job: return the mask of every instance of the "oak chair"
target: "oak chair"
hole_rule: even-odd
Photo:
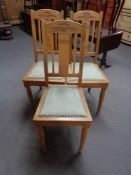
[[[92,60],[92,62],[84,62],[83,67],[82,86],[82,87],[89,88],[100,88],[101,90],[99,98],[98,108],[97,111],[97,115],[100,112],[105,94],[107,88],[109,83],[109,81],[100,68],[98,67],[97,62],[98,55],[99,49],[100,35],[101,31],[102,19],[102,12],[98,13],[93,11],[88,10],[84,10],[75,13],[71,12],[70,14],[70,18],[75,21],[79,22],[83,22],[84,21],[90,23],[89,28],[87,28],[86,36],[86,40],[84,53],[85,57],[90,57],[90,60]]]
[[[33,98],[31,88],[31,86],[43,86],[45,81],[44,76],[45,76],[43,70],[43,63],[37,58],[43,53],[42,44],[42,35],[41,20],[43,20],[46,22],[50,22],[56,20],[63,19],[63,11],[59,12],[55,10],[47,9],[43,9],[39,10],[36,11],[32,10],[31,11],[31,19],[32,31],[33,41],[34,53],[35,61],[34,63],[29,69],[25,75],[23,79],[23,82],[27,92],[27,94],[32,105],[33,103]],[[48,41],[47,43],[48,49],[50,52],[53,48],[52,41],[55,41],[55,49],[57,49],[57,37],[56,35],[52,36],[49,33],[48,37]],[[61,82],[61,80],[58,81]]]
[[[37,128],[40,141],[43,151],[46,151],[45,139],[44,126],[81,126],[82,128],[80,145],[79,150],[81,152],[84,145],[85,139],[87,135],[88,129],[92,123],[92,119],[82,90],[81,85],[82,76],[83,62],[83,58],[85,39],[85,33],[87,24],[82,24],[68,20],[69,21],[63,20],[59,20],[46,24],[42,23],[42,27],[44,44],[43,49],[44,47],[43,57],[44,63],[43,61],[45,73],[45,85],[48,87],[45,87],[44,91],[33,119]],[[58,37],[58,50],[53,50],[50,56],[47,47],[47,38],[48,34],[52,34],[57,33]],[[77,51],[76,46],[77,48],[77,37],[79,33],[81,36],[80,44],[81,42],[80,54],[79,71],[77,72],[75,71],[76,67],[76,62],[75,62]],[[53,79],[55,77],[60,77],[64,78],[64,85],[52,85],[49,79]],[[74,40],[74,48],[72,52],[74,61],[70,65],[69,63],[71,58],[67,56],[70,54],[70,44],[72,43],[71,38],[75,39]],[[70,77],[77,79],[75,85],[67,85],[68,79],[72,78]],[[54,55],[57,60],[54,61]],[[50,69],[50,64],[52,65],[52,69]]]

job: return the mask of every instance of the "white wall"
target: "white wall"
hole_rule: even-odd
[[[126,0],[124,6],[126,8],[127,8],[131,9],[131,0]]]

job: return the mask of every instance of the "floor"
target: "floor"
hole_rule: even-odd
[[[112,66],[111,68],[103,70],[109,79],[110,83],[101,112],[99,116],[95,116],[95,112],[97,107],[99,90],[92,89],[90,95],[85,88],[85,93],[90,109],[94,121],[89,131],[88,138],[85,145],[84,151],[81,155],[77,153],[79,143],[81,128],[77,127],[46,127],[46,138],[48,150],[45,154],[41,153],[40,146],[34,123],[32,122],[33,114],[31,107],[25,92],[25,88],[23,87],[22,78],[30,65],[35,61],[33,57],[32,38],[17,27],[13,28],[13,29],[13,40],[7,41],[0,41],[0,122],[0,175],[57,175],[61,174],[80,175],[131,175],[131,47],[121,44],[119,48],[113,51],[108,54],[108,61]],[[37,102],[38,99],[39,88],[33,88],[33,93]]]

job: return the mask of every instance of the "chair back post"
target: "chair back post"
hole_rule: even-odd
[[[35,27],[36,23],[35,25],[34,15],[35,11],[33,10],[29,11],[31,12],[31,23],[32,29],[33,43],[34,52],[35,62],[39,61],[38,60],[38,53],[36,51],[36,44],[37,40],[36,35],[36,25]]]
[[[102,25],[103,13],[101,10],[100,14],[99,18],[100,18],[99,22],[97,35],[96,40],[96,49],[95,60],[96,65],[97,63],[98,56],[100,43],[100,38],[102,27]]]
[[[43,72],[48,72],[48,68],[47,64],[48,66],[47,53],[48,55],[47,48],[46,40],[45,31],[45,24],[46,24],[44,20],[42,20],[42,34],[43,46],[42,44],[43,48],[43,62],[44,66],[43,64],[44,68]],[[45,85],[47,88],[48,84],[48,78],[49,77],[45,76]]]
[[[81,41],[80,54],[80,70],[79,83],[79,87],[83,86],[82,85],[82,79],[83,69],[83,65],[84,59],[83,61],[85,53],[85,49],[87,45],[86,46],[86,41],[87,37],[89,37],[88,33],[89,35],[89,32],[87,30],[89,23],[84,21],[83,23],[82,21],[83,27],[83,29],[81,37]]]
[[[31,10],[31,22],[32,28],[33,44],[34,50],[35,62],[39,61],[38,60],[38,54],[42,54],[43,53],[42,50],[42,41],[41,20],[45,20],[46,22],[50,22],[56,20],[62,19],[64,18],[64,14],[63,11],[59,12],[55,10],[49,9],[42,9],[38,10]],[[49,43],[51,43],[53,38],[52,39],[49,35],[48,38],[48,49],[51,49],[52,47],[53,46]],[[37,39],[38,37],[38,42],[39,46],[37,46]]]

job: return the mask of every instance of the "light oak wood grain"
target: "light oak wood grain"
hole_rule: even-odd
[[[46,87],[42,96],[35,114],[33,120],[39,130],[39,136],[42,149],[45,151],[45,136],[42,132],[42,126],[79,126],[83,127],[82,131],[80,144],[79,151],[81,152],[83,148],[85,141],[87,133],[87,131],[90,126],[92,122],[92,118],[82,89],[81,86],[82,75],[83,67],[83,57],[85,38],[86,33],[87,29],[87,23],[83,23],[81,24],[76,22],[63,20],[56,20],[56,21],[46,24],[42,21],[42,38],[44,42],[43,51],[43,61],[45,72],[45,83]],[[62,115],[56,117],[55,115],[51,116],[44,115],[40,115],[42,109],[45,104],[46,98],[48,97],[49,89],[53,86],[58,87],[63,86],[70,87],[73,89],[72,90],[77,87],[78,89],[79,94],[85,113],[85,117],[77,116],[78,117],[72,116],[65,116],[64,112]],[[48,59],[47,38],[46,36],[49,34],[54,34],[54,33],[58,35],[58,63],[59,67],[58,72],[53,71],[55,68],[52,69],[52,72],[49,71],[48,65],[49,59]],[[74,47],[73,51],[75,57],[76,53],[77,42],[78,42],[76,35],[78,34],[82,35],[81,36],[81,41],[80,57],[79,72],[77,73],[74,71],[70,71],[70,58],[69,56],[71,49],[70,47],[71,37],[75,36],[74,39]],[[61,77],[65,79],[64,85],[52,85],[49,80],[50,77],[55,77],[57,76]],[[71,84],[70,86],[67,81],[67,77],[78,77],[77,84],[74,86]],[[53,64],[54,63],[54,59],[51,59]],[[55,53],[57,52],[54,49]],[[41,140],[44,139],[44,141]]]

